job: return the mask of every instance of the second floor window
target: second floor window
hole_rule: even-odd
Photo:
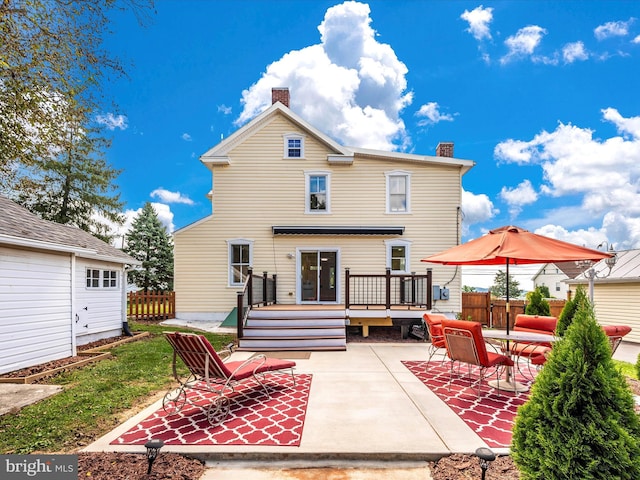
[[[387,174],[387,213],[408,213],[410,210],[409,200],[410,182],[410,175],[406,172],[392,172]]]
[[[306,198],[305,213],[330,213],[330,198],[329,194],[330,184],[330,175],[326,172],[308,172],[305,174],[306,180]]]

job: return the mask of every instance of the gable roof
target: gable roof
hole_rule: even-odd
[[[0,245],[9,245],[72,253],[82,257],[125,264],[140,264],[138,261],[116,248],[86,232],[76,227],[60,224],[42,219],[18,204],[0,195]]]
[[[567,262],[563,262],[549,263],[543,265],[538,272],[534,275],[534,279],[547,272],[544,271],[550,266],[554,266],[558,269],[569,279],[575,278],[582,273],[583,269],[578,266],[576,262],[571,261]]]
[[[341,145],[308,123],[280,102],[276,102],[260,114],[229,136],[200,156],[201,162],[211,169],[215,165],[227,165],[231,163],[227,155],[232,149],[271,121],[278,114],[282,115],[305,131],[327,147],[334,153],[328,156],[329,163],[352,163],[355,156],[386,160],[393,159],[411,162],[428,163],[456,166],[462,168],[462,175],[475,165],[475,161],[458,159],[450,157],[430,156],[380,150],[368,149],[357,147],[347,147]]]

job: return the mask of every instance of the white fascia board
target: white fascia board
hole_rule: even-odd
[[[340,155],[330,154],[328,155],[327,156],[327,160],[329,164],[340,164],[349,165],[353,164],[354,160],[354,159],[353,155]]]
[[[369,157],[377,157],[387,159],[403,160],[409,162],[428,163],[455,166],[461,168],[463,175],[473,167],[476,163],[475,161],[450,157],[433,156],[378,150],[355,147],[347,147],[355,153],[361,155]]]

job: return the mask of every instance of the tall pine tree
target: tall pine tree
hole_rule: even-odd
[[[147,202],[134,220],[126,238],[125,252],[142,263],[142,265],[129,272],[129,281],[136,284],[136,286],[146,291],[164,291],[173,289],[173,242],[170,235],[160,221],[151,203]]]

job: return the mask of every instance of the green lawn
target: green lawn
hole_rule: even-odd
[[[169,389],[173,380],[171,372],[172,348],[162,336],[162,331],[191,331],[187,329],[129,322],[132,331],[148,331],[152,334],[147,338],[119,346],[110,351],[114,357],[56,376],[46,383],[64,386],[64,391],[40,402],[26,407],[17,413],[0,416],[0,453],[24,454],[38,452],[72,452],[92,442],[124,421],[123,416],[127,410],[149,401],[150,396]],[[234,340],[232,336],[205,333],[215,348],[219,349]]]

